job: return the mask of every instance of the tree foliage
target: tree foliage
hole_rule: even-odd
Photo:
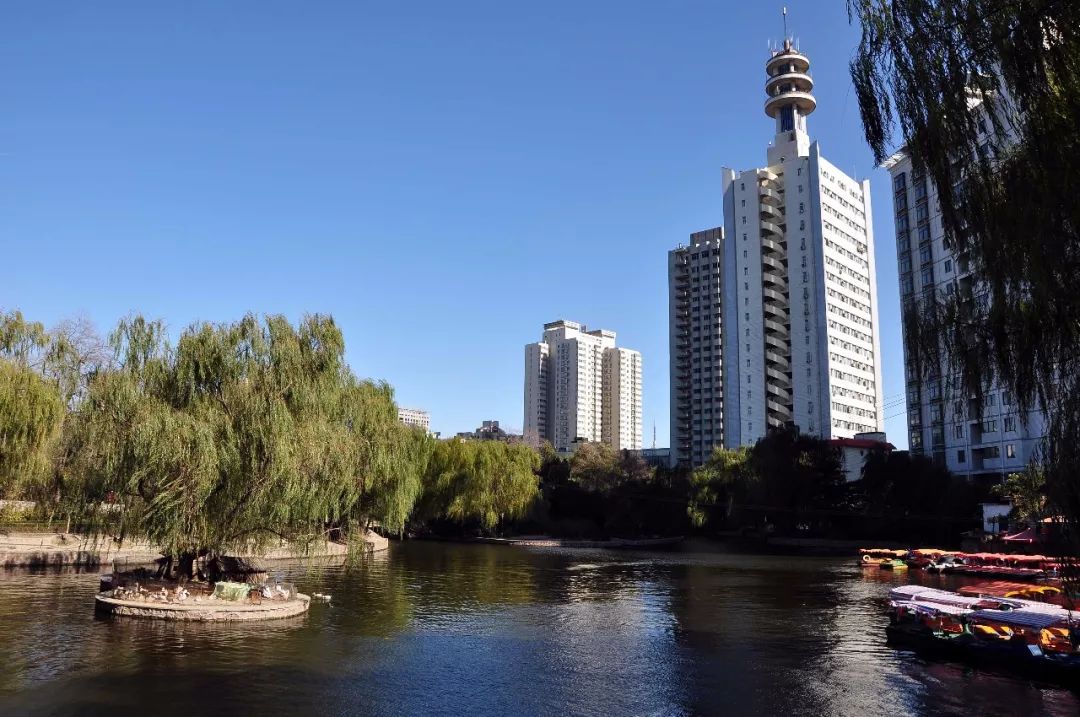
[[[163,325],[137,316],[121,322],[111,339],[117,358],[116,370],[100,372],[91,380],[85,397],[73,410],[65,437],[66,498],[101,521],[102,528],[146,537],[171,555],[221,554],[226,551],[256,549],[280,537],[301,541],[366,514],[391,523],[402,523],[419,488],[419,468],[407,461],[422,459],[424,445],[398,424],[389,387],[356,380],[344,362],[344,338],[330,317],[307,316],[296,328],[280,315],[259,319],[250,315],[233,324],[197,324],[184,331],[174,347],[167,341]],[[102,500],[115,500],[116,509],[98,510]]]
[[[1013,505],[1011,516],[1022,523],[1031,523],[1046,517],[1045,478],[1042,468],[1032,463],[1021,472],[1010,474],[1003,483],[994,487],[994,493],[997,497],[1006,499]]]
[[[691,480],[692,491],[688,507],[688,513],[694,526],[700,528],[708,522],[710,515],[716,513],[718,508],[722,510],[725,517],[729,517],[733,509],[736,496],[744,492],[745,487],[750,478],[750,467],[749,462],[750,452],[748,448],[726,449],[716,447],[707,462],[692,473]]]
[[[45,490],[53,473],[53,462],[65,414],[65,405],[72,401],[84,383],[83,374],[75,369],[76,342],[70,330],[63,327],[48,333],[41,323],[26,320],[19,310],[0,314],[0,495],[10,494],[23,496],[39,494]]]
[[[64,411],[59,392],[40,375],[9,360],[0,358],[0,496],[14,495],[30,486],[42,483],[51,469],[54,447],[59,437]]]
[[[1072,525],[1069,535],[1080,541],[1080,294],[1074,287],[1080,267],[1080,165],[1074,159],[1080,152],[1080,3],[1063,0],[848,0],[849,13],[861,25],[862,39],[851,68],[867,138],[879,161],[889,154],[896,133],[918,168],[935,183],[945,232],[959,253],[961,270],[970,269],[974,281],[962,281],[956,293],[921,297],[905,306],[905,330],[915,347],[914,366],[923,380],[939,377],[961,398],[975,397],[978,412],[984,388],[999,380],[1016,397],[1022,416],[1035,407],[1047,412],[1049,423],[1045,465],[1048,496]]]
[[[540,458],[536,451],[526,445],[489,441],[472,441],[450,440],[437,443],[429,461],[425,478],[425,501],[428,518],[444,518],[460,524],[476,523],[489,532],[505,521],[523,516],[538,495],[538,479],[535,472],[540,468]]]

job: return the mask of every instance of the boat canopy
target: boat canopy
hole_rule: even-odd
[[[918,585],[908,585],[895,588],[889,591],[889,599],[895,602],[906,602],[915,601],[932,603],[936,605],[947,605],[972,610],[992,604],[1006,605],[1010,607],[1021,607],[1021,601],[1012,599],[994,598],[990,604],[985,597],[967,597],[951,592]]]
[[[894,601],[892,604],[894,608],[901,609],[922,614],[931,615],[936,615],[943,614],[953,616],[965,616],[973,613],[970,608],[953,605],[937,603],[929,603],[917,601]]]
[[[1071,623],[1080,622],[1080,613],[1072,612],[1059,608],[1055,610],[1034,610],[1026,609],[1004,611],[996,610],[978,610],[971,612],[968,616],[968,620],[994,622],[1012,626],[1034,629],[1041,629],[1054,626],[1067,626]]]

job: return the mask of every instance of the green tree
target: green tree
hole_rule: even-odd
[[[1073,555],[1080,555],[1080,293],[1074,287],[1080,268],[1080,167],[1074,158],[1080,154],[1080,71],[1080,3],[1058,0],[848,0],[849,13],[861,26],[862,38],[851,68],[867,138],[879,161],[891,153],[895,136],[936,186],[944,229],[975,281],[963,281],[955,294],[919,297],[904,308],[905,331],[916,348],[914,366],[922,378],[958,376],[954,395],[982,397],[983,388],[998,380],[1016,397],[1021,416],[1034,407],[1047,412],[1049,424],[1044,466],[1048,498],[1069,524]]]
[[[619,451],[609,444],[596,442],[589,442],[578,445],[570,461],[571,478],[587,490],[596,491],[605,491],[614,488],[625,479],[621,464]]]
[[[808,509],[812,511],[834,510],[842,506],[844,495],[844,480],[838,454],[825,440],[801,434],[795,429],[785,427],[773,429],[750,449],[750,479],[747,484],[746,502],[760,507],[770,522],[786,530],[793,530],[800,514]]]
[[[1036,464],[1030,464],[1023,471],[1011,474],[1006,477],[1003,483],[994,487],[993,492],[997,497],[1006,499],[1013,505],[1011,516],[1021,522],[1032,523],[1046,517],[1045,477],[1042,468]]]
[[[429,462],[425,478],[424,515],[429,519],[446,519],[460,524],[475,523],[486,531],[496,530],[504,521],[523,516],[538,496],[538,479],[535,472],[541,467],[538,453],[529,446],[492,441],[471,441],[449,440],[436,443]]]
[[[42,324],[26,321],[20,311],[0,314],[0,496],[15,495],[21,496],[42,486],[50,474],[64,416],[64,403],[56,382],[47,377],[45,357],[51,347],[49,337]]]
[[[182,573],[190,574],[193,559],[238,550],[257,550],[280,538],[303,542],[370,512],[387,521],[401,520],[402,506],[416,490],[407,477],[403,488],[387,478],[389,461],[410,456],[408,450],[384,446],[399,438],[386,424],[396,422],[389,388],[356,380],[345,364],[342,333],[328,316],[307,316],[296,328],[279,315],[260,320],[250,315],[235,324],[196,324],[183,332],[174,348],[167,342],[162,324],[137,317],[121,322],[111,339],[117,358],[117,369],[100,372],[91,379],[84,399],[75,406],[65,432],[66,497],[79,513],[96,521],[98,529],[147,538],[178,559]],[[403,491],[401,498],[387,500],[382,492]],[[116,502],[109,510],[98,507],[106,498]]]
[[[65,409],[59,393],[54,386],[35,372],[0,357],[0,497],[21,495],[29,488],[43,483],[51,471],[54,448],[59,437]]]
[[[724,449],[717,446],[706,463],[693,471],[691,478],[691,494],[687,509],[693,525],[700,528],[709,522],[709,517],[716,514],[719,508],[725,517],[731,517],[736,496],[744,492],[746,484],[750,478],[749,449],[742,447],[735,449]]]

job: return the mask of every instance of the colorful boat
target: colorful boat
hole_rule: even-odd
[[[1063,606],[1065,601],[1065,597],[1060,586],[1052,584],[1037,584],[1007,581],[993,581],[963,586],[956,591],[961,595],[975,597],[989,597],[1017,598]]]
[[[859,563],[862,567],[881,567],[886,563],[892,563],[897,560],[902,561],[908,556],[908,551],[904,550],[877,548],[866,549],[865,547],[858,550],[860,554]]]
[[[1080,614],[1057,606],[1023,599],[967,596],[920,586],[906,586],[890,591],[891,619],[886,631],[890,644],[928,654],[1007,671],[1036,679],[1080,685],[1080,655],[1073,641],[1080,637]]]

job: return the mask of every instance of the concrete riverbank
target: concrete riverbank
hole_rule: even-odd
[[[119,542],[107,537],[95,537],[61,533],[8,532],[0,534],[0,568],[29,568],[74,566],[92,568],[111,565],[121,570],[153,563],[163,557],[160,551],[148,543],[130,540]],[[284,543],[259,555],[239,555],[234,557],[289,561],[316,558],[344,557],[349,554],[350,546],[330,541],[322,541],[310,546],[291,546]],[[369,532],[362,539],[359,551],[364,555],[388,549],[387,538]]]

